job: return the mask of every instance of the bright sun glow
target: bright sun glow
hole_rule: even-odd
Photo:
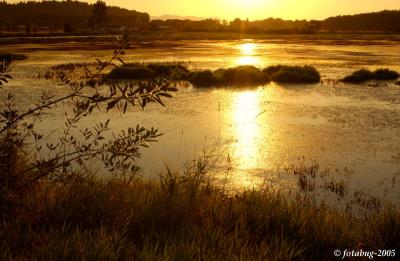
[[[259,57],[257,55],[257,51],[258,45],[255,43],[243,43],[236,46],[239,51],[239,56],[235,59],[234,64],[234,65],[238,66],[243,65],[252,65],[257,66],[259,65],[261,61]]]
[[[257,46],[255,43],[243,43],[245,44],[241,44],[240,43],[239,48],[241,52],[241,54],[246,55],[253,55]]]

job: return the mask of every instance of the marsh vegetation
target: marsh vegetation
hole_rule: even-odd
[[[304,192],[293,196],[267,189],[248,190],[234,195],[227,194],[207,181],[207,162],[200,160],[184,173],[165,172],[159,181],[146,181],[139,179],[114,179],[107,181],[101,180],[89,174],[70,173],[59,181],[44,179],[27,187],[8,187],[7,209],[2,208],[2,215],[0,248],[2,259],[34,259],[61,260],[78,259],[125,260],[131,259],[152,260],[188,259],[192,260],[213,259],[252,259],[285,260],[292,259],[333,260],[332,253],[336,248],[398,249],[400,240],[400,214],[397,208],[383,207],[366,215],[358,216],[329,205],[321,205]],[[359,194],[360,201],[365,200],[365,196]],[[296,175],[308,175],[302,171]]]
[[[164,166],[162,171],[154,173],[155,179],[137,176],[137,158],[154,140],[163,138],[156,129],[136,127],[134,116],[144,107],[144,118],[155,117],[154,121],[160,126],[165,121],[175,123],[174,119],[194,118],[204,111],[217,110],[219,122],[224,120],[221,111],[227,110],[228,124],[234,129],[236,150],[222,154],[222,161],[230,162],[228,172],[238,168],[248,168],[245,177],[251,177],[249,172],[259,168],[258,148],[254,144],[267,143],[268,159],[278,152],[290,148],[301,154],[301,146],[292,139],[300,136],[306,147],[314,146],[324,132],[328,137],[340,138],[357,152],[370,149],[379,140],[379,148],[387,149],[381,139],[388,140],[391,149],[396,149],[396,138],[391,130],[398,126],[398,111],[387,105],[381,110],[357,99],[346,108],[346,103],[335,103],[322,109],[314,102],[333,103],[324,96],[311,95],[302,103],[291,106],[296,94],[306,95],[311,90],[294,85],[293,90],[272,84],[254,91],[195,90],[189,94],[178,92],[172,106],[164,100],[175,90],[172,79],[200,82],[199,86],[222,86],[222,81],[226,86],[264,84],[271,80],[284,82],[301,80],[313,81],[322,77],[312,66],[254,66],[249,65],[221,66],[208,70],[194,69],[183,63],[128,63],[114,60],[119,68],[132,68],[135,81],[110,81],[98,86],[91,80],[109,76],[114,66],[108,63],[88,63],[80,61],[51,66],[48,79],[57,80],[57,95],[74,92],[75,98],[41,116],[47,127],[57,122],[45,120],[48,115],[57,115],[57,109],[70,114],[65,118],[66,128],[55,140],[41,134],[35,113],[30,121],[18,120],[26,107],[6,99],[8,105],[2,108],[3,125],[7,131],[2,132],[0,147],[1,153],[0,259],[133,259],[266,259],[270,260],[297,259],[332,260],[334,249],[362,248],[367,249],[398,249],[400,240],[400,212],[395,204],[358,189],[349,181],[355,174],[349,170],[339,173],[334,167],[326,169],[316,164],[302,166],[294,165],[284,169],[292,184],[289,191],[280,188],[278,183],[244,187],[245,179],[240,179],[241,189],[225,187],[216,181],[221,168],[207,154],[180,170]],[[336,99],[345,92],[359,91],[359,95],[375,94],[376,89],[354,87],[350,85],[342,85]],[[196,111],[186,114],[168,114],[156,108],[165,103],[167,110],[177,106]],[[127,115],[128,127],[119,133],[111,124],[120,114]],[[331,157],[328,150],[337,148],[341,156],[345,150],[337,145],[334,139],[330,139],[322,146],[332,146],[316,152]],[[93,155],[104,164],[106,178],[91,170]],[[283,112],[307,122],[301,125],[292,121],[276,122],[271,114],[284,118]],[[97,125],[76,125],[91,114],[97,113],[107,119],[96,118]],[[380,88],[394,96],[384,94],[380,99],[395,99],[396,90],[390,86]],[[328,120],[328,132],[316,127],[321,114]],[[212,114],[204,114],[204,125],[214,133]],[[228,97],[226,103],[205,99],[212,95]],[[318,83],[310,87],[322,91],[337,89]],[[45,91],[42,102],[52,102],[56,97]],[[201,129],[200,123],[195,120],[188,123],[190,129]],[[155,153],[150,156],[152,166],[160,163]],[[392,177],[388,186],[397,189],[396,175]],[[22,88],[6,88],[12,81],[5,84],[4,89],[18,93]],[[89,73],[97,68],[105,69],[94,77]],[[357,140],[365,137],[367,145],[360,146]],[[52,153],[36,152],[36,145]],[[314,121],[304,117],[311,110]],[[388,159],[377,152],[374,159]],[[267,123],[268,127],[260,131],[260,123]],[[267,169],[262,173],[266,178],[271,174]],[[305,107],[304,102],[314,103],[311,107]],[[77,71],[83,74],[70,78]],[[303,130],[307,127],[311,129],[310,134]],[[143,69],[150,75],[143,77]],[[359,136],[345,136],[355,132]],[[200,104],[193,96],[205,102]],[[171,145],[167,153],[173,154]],[[388,158],[394,157],[390,149]],[[115,136],[105,134],[115,131]],[[275,144],[269,142],[283,140]],[[282,137],[272,135],[281,133]]]
[[[400,77],[399,73],[395,71],[391,70],[387,68],[383,68],[372,71],[371,71],[367,69],[361,69],[354,72],[350,75],[347,76],[342,79],[343,82],[354,83],[361,83],[372,80],[395,80]]]
[[[187,67],[182,64],[163,64],[152,63],[148,64],[125,64],[124,66],[113,69],[107,76],[112,79],[145,79],[161,77],[166,77],[173,80],[185,80],[198,87],[238,86],[255,86],[264,85],[272,81],[280,83],[318,83],[320,80],[319,72],[313,67],[309,66],[271,66],[261,70],[254,66],[250,65],[243,65],[225,69],[221,68],[214,71],[206,70],[190,71]]]

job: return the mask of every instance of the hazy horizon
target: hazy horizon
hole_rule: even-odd
[[[167,15],[184,17],[189,16],[202,17],[206,18],[211,17],[217,17],[221,19],[225,19],[232,20],[236,18],[255,20],[271,17],[294,20],[297,19],[304,19],[308,20],[315,19],[324,19],[333,16],[354,14],[379,11],[387,9],[389,10],[400,9],[400,4],[398,0],[383,0],[379,1],[373,0],[364,0],[361,5],[357,1],[350,2],[346,0],[328,0],[324,1],[316,0],[282,0],[278,1],[274,0],[222,0],[218,1],[206,0],[190,0],[186,1],[178,0],[173,0],[162,2],[151,0],[145,2],[141,1],[117,0],[104,0],[109,6],[118,6],[124,8],[148,13],[153,17],[158,17]],[[16,0],[7,0],[8,3],[16,3],[22,1]],[[93,3],[97,0],[91,0],[87,1],[81,0],[81,2],[86,2]]]

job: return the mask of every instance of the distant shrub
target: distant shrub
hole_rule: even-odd
[[[216,77],[221,83],[225,84],[229,84],[241,86],[246,85],[254,85],[261,84],[269,82],[269,78],[257,68],[253,66],[248,65],[244,66],[240,66],[233,68],[224,69],[220,69],[214,72]]]
[[[134,63],[130,64],[126,64],[120,67],[114,69],[108,74],[109,78],[114,79],[146,79],[160,77],[164,77],[169,78],[173,80],[181,80],[186,79],[189,73],[190,73],[186,66],[179,63],[153,63],[147,64]]]
[[[263,68],[263,72],[269,75],[273,75],[272,74],[277,72],[283,69],[284,68],[286,68],[290,66],[277,65],[275,66],[270,66],[264,69]]]
[[[390,70],[386,68],[382,69],[381,67],[381,69],[377,69],[374,73],[374,79],[381,80],[394,80],[396,79],[400,76],[398,72],[391,70]]]
[[[84,62],[82,63],[68,63],[55,65],[50,68],[52,70],[56,70],[60,71],[64,70],[67,71],[71,71],[86,67],[92,66],[96,66],[98,64],[93,62],[92,63],[88,63]]]
[[[390,70],[386,68],[382,69],[378,69],[373,72],[369,70],[365,69],[361,69],[356,71],[342,79],[343,82],[352,83],[361,83],[370,80],[393,80],[398,78],[399,74],[395,71]]]
[[[263,72],[273,81],[281,83],[316,83],[320,82],[320,75],[318,71],[314,67],[310,66],[302,66],[304,67],[296,66],[287,66],[280,65],[276,66],[271,66],[264,69]]]
[[[137,64],[126,64],[126,65],[119,67],[113,69],[107,76],[111,79],[145,79],[152,78],[156,76],[157,76],[155,72],[147,67],[143,65]]]
[[[198,71],[192,72],[188,78],[188,81],[197,87],[207,87],[214,86],[218,84],[218,80],[213,72],[209,70],[206,70],[202,71]]]
[[[157,76],[161,76],[168,77],[173,79],[180,80],[185,79],[190,72],[187,67],[180,63],[152,63],[147,65],[148,68],[155,72]]]
[[[166,77],[172,80],[186,80],[198,87],[205,87],[221,85],[242,86],[254,86],[267,83],[272,80],[277,82],[296,83],[318,83],[320,80],[320,74],[314,67],[308,66],[284,66],[280,65],[267,67],[263,71],[251,65],[247,65],[230,68],[222,68],[213,72],[210,70],[195,71],[191,72],[188,68],[181,64],[177,63],[152,63],[150,64],[126,64],[120,67],[113,69],[109,74],[109,78],[114,79],[143,79],[157,77]]]
[[[356,71],[342,79],[343,82],[354,83],[358,83],[373,79],[373,73],[370,71],[366,69],[361,69]]]
[[[9,63],[16,60],[26,60],[28,57],[26,55],[20,54],[4,53],[0,53],[0,61],[7,61],[5,62]]]

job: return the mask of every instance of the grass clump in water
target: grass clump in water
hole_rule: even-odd
[[[386,68],[382,68],[380,69],[376,69],[378,70],[374,71],[374,79],[379,80],[393,80],[397,79],[400,76],[398,72],[391,70],[390,70]]]
[[[114,68],[107,76],[111,79],[143,79],[152,78],[156,76],[155,72],[147,67],[147,66],[140,64],[127,64],[120,67]]]
[[[253,66],[249,65],[244,65],[236,67],[225,69],[220,69],[214,72],[217,79],[224,85],[234,85],[238,86],[255,85],[264,84],[269,82],[269,78],[257,68]]]
[[[231,85],[232,86],[256,86],[262,84],[268,83],[269,81],[268,77],[264,74],[257,68],[253,66],[245,65],[247,66],[240,66],[232,68],[224,69],[219,69],[213,72],[211,70],[195,71],[190,74],[187,80],[195,86],[198,87],[223,86]]]
[[[314,67],[308,66],[285,66],[279,65],[266,68],[262,71],[254,66],[248,65],[239,66],[231,68],[222,68],[215,71],[207,70],[194,71],[190,72],[187,67],[179,63],[163,64],[154,63],[150,64],[127,64],[112,70],[109,74],[109,78],[114,79],[142,79],[158,77],[166,77],[175,80],[185,80],[197,87],[226,86],[256,86],[268,83],[272,80],[281,83],[318,83],[320,80],[320,75]]]
[[[393,80],[397,79],[400,75],[395,71],[386,68],[382,68],[374,71],[373,72],[367,69],[361,69],[356,71],[342,79],[343,82],[350,83],[360,83],[371,80]]]
[[[26,60],[28,57],[25,55],[21,54],[5,53],[0,53],[0,61],[4,61],[8,63],[9,63],[16,60]]]
[[[264,69],[263,72],[268,75],[271,80],[280,83],[316,83],[320,82],[320,75],[318,71],[314,67],[310,66],[290,66],[279,65],[275,66],[271,66]]]
[[[197,87],[206,87],[215,86],[219,85],[219,81],[215,75],[211,70],[205,70],[201,71],[195,71],[190,74],[188,78],[188,81]]]
[[[122,66],[113,69],[107,76],[111,79],[147,79],[159,77],[166,77],[175,80],[181,80],[186,78],[189,73],[187,67],[179,63],[151,63],[147,64],[135,63],[125,64]]]
[[[171,78],[175,80],[180,80],[185,79],[190,72],[186,66],[180,63],[151,63],[146,66],[153,71],[154,71],[157,76],[161,76]]]

